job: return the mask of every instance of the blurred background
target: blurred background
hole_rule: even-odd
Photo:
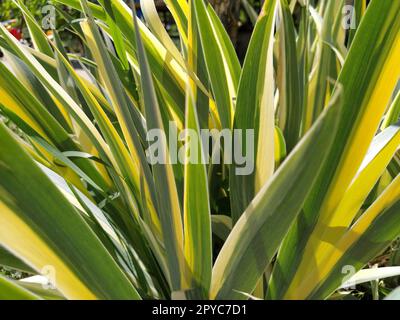
[[[249,41],[253,26],[261,7],[263,0],[209,0],[222,20],[229,34],[236,46],[237,51],[241,59],[243,59]],[[20,13],[16,6],[12,0],[0,0],[0,21],[7,26],[11,33],[19,40],[29,42],[29,36]],[[73,34],[69,28],[71,22],[77,22],[81,15],[76,11],[63,6],[62,8],[56,6],[58,13],[56,19],[57,28],[60,32],[65,45],[70,50],[78,53],[83,50],[80,40]],[[158,12],[167,30],[175,41],[179,43],[178,35],[174,21],[163,0],[155,0]],[[39,19],[45,15],[41,12],[45,6],[50,4],[53,5],[50,0],[24,0],[25,4],[35,16]],[[143,18],[140,11],[140,0],[135,0],[139,17]],[[49,31],[49,36],[51,36],[51,31]],[[95,3],[97,1],[90,1]]]

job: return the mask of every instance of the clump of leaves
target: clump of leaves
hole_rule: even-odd
[[[0,27],[0,46],[6,55],[0,66],[0,109],[24,134],[24,139],[0,124],[0,249],[37,274],[51,268],[60,294],[69,299],[133,299],[150,298],[247,299],[251,296],[267,299],[325,299],[354,283],[359,284],[397,275],[399,267],[365,268],[371,260],[382,254],[400,234],[398,212],[400,205],[399,126],[400,94],[395,90],[400,74],[400,1],[372,0],[367,8],[365,0],[356,1],[356,22],[350,30],[343,27],[343,0],[297,1],[266,0],[258,17],[245,60],[241,65],[227,34],[211,6],[200,0],[165,1],[176,22],[181,42],[179,48],[168,36],[150,0],[140,2],[147,25],[137,19],[135,13],[121,0],[100,0],[95,4],[82,0],[56,0],[84,13],[79,25],[70,25],[85,45],[85,57],[66,52],[57,33],[50,41],[22,1],[17,1],[33,41],[34,49],[30,49],[15,40],[4,27]],[[208,165],[202,163],[150,164],[146,157],[148,130],[168,128],[171,120],[179,130],[224,129],[255,130],[254,171],[244,177],[234,174],[240,163]],[[0,280],[8,290],[32,299],[47,296],[20,288],[18,283]],[[295,24],[292,10],[300,10],[300,22]],[[161,147],[170,156],[166,140]],[[209,159],[214,155],[211,150],[205,154]]]

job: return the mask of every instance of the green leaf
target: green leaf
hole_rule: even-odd
[[[206,6],[204,2],[200,0],[195,0],[194,3],[197,23],[201,41],[201,45],[203,52],[213,93],[221,122],[222,128],[231,128],[234,110],[233,102],[236,95],[236,89],[232,80],[232,75],[225,57],[221,48],[222,45],[221,40],[216,34],[213,28],[212,22]]]
[[[53,57],[54,55],[48,39],[41,31],[40,27],[37,24],[33,15],[24,4],[21,0],[14,0],[14,1],[23,13],[31,38],[35,48],[39,51],[49,56],[49,57]]]
[[[185,127],[186,131],[186,135],[184,143],[185,152],[184,197],[183,211],[184,215],[184,230],[185,256],[189,274],[189,287],[193,289],[200,289],[203,297],[207,299],[211,283],[212,263],[211,224],[210,201],[209,197],[208,180],[205,162],[207,156],[204,151],[202,141],[200,138],[200,125],[197,112],[195,96],[193,90],[196,89],[196,85],[189,77],[186,92],[186,113],[185,117],[186,121]],[[188,60],[188,67],[194,69],[197,65],[197,52],[198,30],[195,25],[194,10],[194,2],[190,1],[190,15],[189,25]]]
[[[37,300],[41,299],[39,297],[20,286],[16,284],[16,283],[1,276],[0,277],[0,300]]]
[[[296,32],[291,12],[286,0],[280,0],[280,13],[282,21],[279,31],[279,54],[278,79],[278,85],[280,98],[279,105],[280,119],[279,126],[283,129],[288,153],[292,150],[300,139],[300,134],[302,115],[302,97],[300,91],[298,61],[296,46]]]
[[[310,299],[320,299],[328,296],[342,284],[344,276],[343,271],[346,266],[351,266],[355,272],[364,267],[369,261],[378,255],[389,246],[392,241],[400,234],[400,224],[398,220],[398,214],[400,207],[399,194],[400,196],[400,177],[397,177],[374,203],[358,220],[337,243],[334,249],[329,251],[329,255],[323,260],[323,267],[320,268],[318,278],[318,285],[309,293],[310,284],[315,276],[310,273],[307,277],[303,277],[304,284],[298,289]]]
[[[29,266],[10,252],[7,249],[0,245],[0,265],[19,271],[33,274],[35,271]]]
[[[153,174],[159,207],[159,212],[163,233],[163,238],[165,246],[169,268],[172,290],[177,291],[182,288],[185,270],[183,255],[183,228],[181,214],[181,210],[173,170],[169,160],[169,151],[165,141],[159,141],[162,146],[163,157],[167,160],[165,165],[161,164],[155,164],[152,166],[153,170]],[[141,75],[141,79],[142,97],[144,105],[148,130],[155,129],[165,132],[154,86],[153,79],[139,30],[137,18],[134,10],[134,15],[133,19],[135,28],[135,35]]]
[[[311,268],[319,268],[321,259],[326,254],[316,255],[316,249],[323,243],[335,241],[335,233],[326,232],[335,227],[340,228],[349,226],[342,221],[335,219],[335,212],[348,187],[357,173],[373,139],[400,75],[400,66],[397,60],[400,53],[400,2],[387,2],[372,0],[357,33],[336,86],[336,90],[343,91],[343,108],[339,116],[339,129],[335,138],[335,143],[329,153],[328,160],[318,178],[318,182],[307,201],[300,216],[285,240],[278,256],[277,265],[272,276],[269,297],[276,299],[285,297],[302,298],[304,293],[297,289],[305,273],[309,273]],[[387,18],[382,20],[382,14]]]
[[[275,168],[274,144],[275,130],[274,107],[273,46],[273,29],[275,17],[276,0],[265,1],[262,12],[256,25],[249,45],[239,85],[234,124],[234,129],[241,130],[241,144],[237,140],[234,148],[245,154],[251,153],[253,147],[247,144],[246,133],[250,130],[254,130],[253,149],[254,164],[255,168],[253,173],[249,175],[238,175],[236,171],[242,167],[238,164],[232,164],[230,171],[230,180],[231,196],[232,218],[235,223],[257,193],[271,177]]]
[[[386,115],[381,127],[382,130],[388,127],[389,126],[394,124],[398,122],[400,117],[400,91],[399,91],[396,96]]]
[[[246,298],[238,292],[252,293],[258,281],[273,258],[283,239],[302,207],[316,180],[316,176],[320,171],[333,140],[332,132],[336,132],[337,122],[337,116],[340,109],[340,103],[336,101],[336,104],[329,107],[328,109],[282,165],[269,183],[265,185],[243,214],[234,227],[219,254],[213,269],[213,277],[211,293],[211,298],[224,299],[242,299]]]
[[[74,299],[91,298],[99,298],[136,299],[140,298],[135,289],[104,247],[76,210],[63,196],[42,171],[25,152],[15,139],[14,140],[2,123],[0,129],[0,174],[2,178],[0,182],[0,243],[15,254],[29,262],[34,269],[39,272],[45,267],[50,267],[54,270],[58,289],[68,298]]]

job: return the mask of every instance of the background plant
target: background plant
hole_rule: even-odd
[[[147,24],[142,23],[123,1],[56,0],[84,13],[78,24],[71,22],[71,29],[82,40],[86,54],[81,56],[67,52],[56,30],[51,42],[32,14],[20,0],[15,2],[23,15],[35,48],[24,47],[1,26],[0,44],[6,58],[0,64],[0,107],[2,114],[16,125],[19,131],[11,131],[0,123],[0,264],[32,274],[42,273],[52,267],[57,291],[44,290],[0,277],[0,297],[35,298],[103,299],[178,298],[246,299],[250,296],[269,299],[321,299],[342,297],[342,284],[372,282],[375,299],[378,279],[396,276],[399,267],[366,268],[349,279],[346,270],[359,271],[376,258],[396,252],[392,242],[400,235],[398,158],[400,94],[395,90],[400,74],[400,1],[373,0],[367,8],[365,1],[355,1],[356,19],[355,29],[344,29],[342,9],[345,1],[329,0],[317,2],[276,0],[265,0],[242,66],[229,37],[211,6],[200,0],[165,1],[179,29],[181,46],[176,46],[163,28],[151,0],[142,1],[142,9]],[[153,128],[166,129],[170,120],[174,120],[179,128],[256,129],[256,169],[250,177],[233,175],[236,165],[149,165],[145,155],[147,147],[146,132]],[[293,10],[299,11],[299,23],[293,20]]]

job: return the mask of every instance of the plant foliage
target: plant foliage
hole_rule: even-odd
[[[347,30],[343,14],[344,0],[266,0],[257,19],[244,63],[240,63],[230,39],[212,7],[202,0],[165,0],[179,30],[180,46],[176,46],[162,25],[152,0],[141,1],[145,24],[123,0],[99,0],[97,4],[82,0],[56,0],[55,5],[65,5],[82,12],[82,19],[70,20],[70,27],[83,43],[86,55],[80,56],[66,52],[56,30],[50,41],[22,0],[15,0],[30,32],[33,49],[20,43],[0,25],[0,48],[6,55],[0,62],[0,113],[17,127],[15,131],[0,122],[0,265],[36,275],[50,269],[56,289],[51,292],[0,277],[0,296],[33,299],[53,298],[82,299],[246,299],[250,296],[268,299],[327,299],[347,281],[347,268],[357,272],[388,248],[400,233],[399,125],[400,96],[395,90],[400,74],[400,1],[384,0],[355,0],[355,22]],[[234,174],[240,163],[205,164],[201,163],[149,164],[146,153],[149,143],[145,136],[152,129],[170,130],[171,120],[176,124],[175,130],[191,129],[198,133],[203,129],[254,129],[254,171],[245,177]],[[377,268],[358,273],[352,279],[359,283],[396,275],[398,270]],[[170,141],[160,142],[168,158]],[[205,157],[213,158],[215,150],[205,150]],[[196,146],[202,153],[204,146],[199,142]]]

